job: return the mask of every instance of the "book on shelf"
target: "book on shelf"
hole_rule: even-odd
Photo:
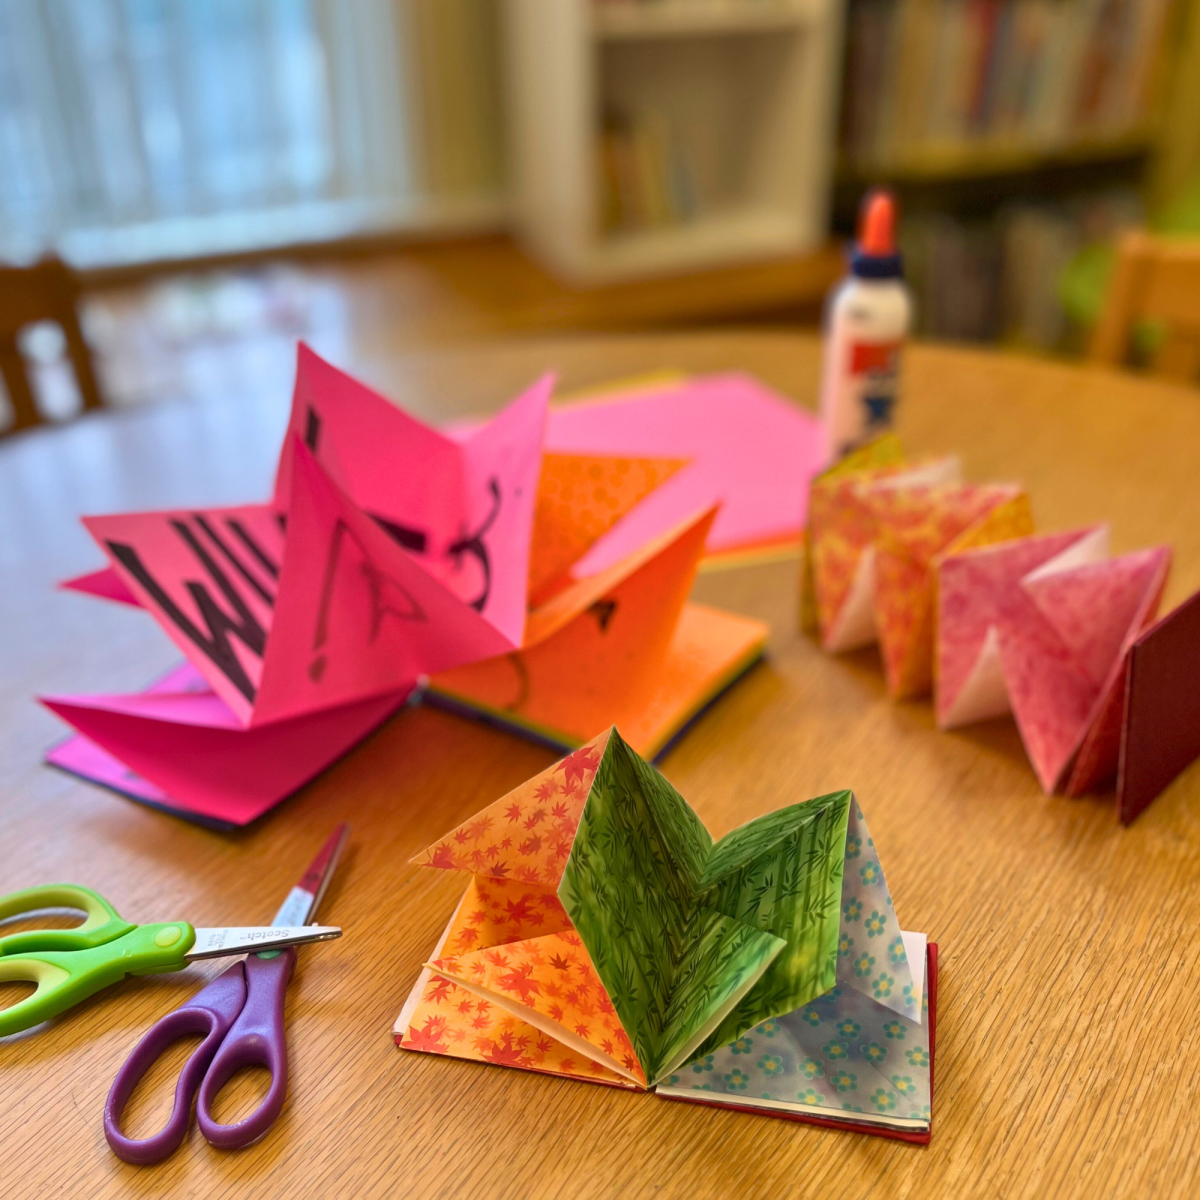
[[[1089,141],[1110,141],[1139,136],[1150,119],[1155,65],[1172,0],[851,0],[848,18],[842,130],[843,153],[853,165],[902,163],[907,157],[987,144],[1051,152]]]
[[[963,219],[947,213],[912,213],[904,220],[901,235],[907,274],[915,296],[918,327],[923,336],[942,339],[1003,342],[1049,353],[1069,348],[1074,331],[1060,296],[1064,270],[1085,245],[1108,240],[1120,229],[1144,223],[1144,212],[1135,192],[1115,188],[1054,203],[1025,203],[1004,207],[987,219]]]
[[[601,225],[606,231],[633,230],[681,225],[696,216],[700,207],[691,159],[677,126],[664,112],[652,110],[629,113],[613,110],[606,114],[598,138]]]

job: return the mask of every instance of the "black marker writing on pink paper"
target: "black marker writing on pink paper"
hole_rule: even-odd
[[[247,701],[254,702],[256,689],[240,660],[230,639],[235,637],[253,655],[261,659],[265,652],[267,632],[229,576],[209,552],[185,519],[170,518],[168,524],[194,555],[209,583],[216,588],[232,612],[221,607],[204,582],[193,580],[182,581],[199,615],[201,625],[193,621],[176,602],[142,560],[137,550],[128,544],[108,539],[107,545],[114,558],[141,586],[175,627],[211,661]],[[200,514],[193,514],[191,520],[267,606],[273,606],[274,596],[234,553],[229,543],[223,540],[209,519]]]
[[[384,618],[389,616],[408,621],[423,621],[427,619],[425,611],[417,600],[400,582],[377,567],[360,539],[340,518],[334,527],[328,552],[312,648],[315,657],[309,667],[309,676],[318,683],[327,667],[326,655],[321,652],[328,639],[330,612],[344,547],[348,538],[357,547],[362,559],[359,569],[368,588],[371,614],[368,643],[373,643],[379,634]]]
[[[472,555],[479,562],[483,576],[482,590],[476,598],[469,603],[477,611],[482,611],[486,605],[490,594],[491,582],[490,559],[484,536],[490,529],[500,511],[501,505],[501,493],[498,480],[493,477],[488,480],[488,489],[492,498],[492,506],[486,518],[477,530],[461,537],[447,548],[447,557],[454,559],[456,566],[460,566],[464,555]]]

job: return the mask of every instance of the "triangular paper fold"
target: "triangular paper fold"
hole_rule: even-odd
[[[326,769],[403,705],[407,692],[386,694],[254,728],[245,729],[213,692],[121,696],[42,697],[43,703],[93,743],[160,790],[169,808],[234,825],[246,825]]]
[[[683,466],[687,460],[546,453],[543,458],[537,496],[529,575],[529,607],[534,610],[557,590],[570,582],[569,569],[635,505]]]
[[[1003,705],[1011,709],[1043,790],[1079,794],[1104,782],[1117,770],[1127,653],[1158,608],[1170,562],[1170,551],[1160,547],[1107,560],[1107,530],[1094,529],[1020,539],[947,557],[939,569],[938,684],[937,707],[939,724],[948,727],[992,715]]]
[[[472,872],[478,876],[513,880],[556,891],[572,847],[582,812],[611,733],[607,729],[591,741],[499,799],[411,860],[421,865]]]
[[[427,965],[433,972],[490,1001],[572,1049],[643,1087],[646,1079],[608,995],[577,932],[567,930],[438,959]]]
[[[418,677],[468,659],[487,657],[515,647],[506,635],[472,607],[463,603],[361,510],[332,482],[302,442],[294,441],[288,541],[279,582],[279,593],[291,596],[291,604],[279,608],[272,628],[254,716],[256,724],[290,717],[379,693],[411,687]]]

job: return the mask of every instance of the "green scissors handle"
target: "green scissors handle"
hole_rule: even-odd
[[[0,897],[0,920],[47,908],[67,907],[84,910],[87,918],[81,926],[67,930],[32,930],[0,938],[0,982],[27,982],[37,985],[34,994],[0,1012],[0,1037],[22,1031],[61,1013],[91,995],[129,975],[141,975],[182,969],[196,938],[192,925],[180,922],[137,926],[123,920],[106,900],[88,888],[65,884],[37,887]]]

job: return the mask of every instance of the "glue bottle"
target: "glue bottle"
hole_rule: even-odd
[[[850,274],[837,288],[828,305],[821,393],[821,415],[825,432],[828,461],[832,462],[892,428],[901,356],[911,317],[911,300],[903,279],[902,260],[895,243],[895,200],[887,191],[873,191],[863,200],[858,240],[850,259]]]

